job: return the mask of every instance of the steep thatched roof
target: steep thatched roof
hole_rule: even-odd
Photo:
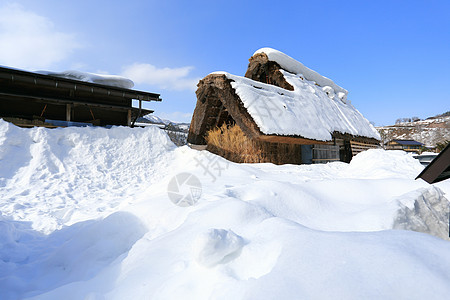
[[[251,59],[245,77],[236,76],[225,72],[217,73],[212,73],[199,82],[197,93],[197,103],[190,129],[188,141],[195,144],[205,144],[204,137],[207,131],[222,124],[228,120],[233,120],[241,127],[245,134],[252,138],[265,141],[304,144],[310,144],[331,141],[335,135],[345,136],[349,139],[368,139],[373,142],[379,141],[379,135],[375,128],[346,100],[347,91],[339,87],[330,80],[305,67],[291,58],[281,53],[271,52],[279,61],[270,60],[270,56],[263,52],[257,52]],[[302,71],[315,81],[308,80],[305,75],[291,73],[281,66],[288,63],[292,64],[290,70]],[[320,86],[316,81],[328,85]]]
[[[264,141],[292,143],[297,144],[312,144],[317,141],[302,138],[298,136],[289,136],[267,135],[262,132],[249,113],[232,86],[233,80],[229,79],[225,74],[210,74],[200,81],[196,92],[197,96],[197,104],[194,112],[189,131],[188,142],[201,145],[206,143],[204,137],[209,130],[228,121],[234,121],[243,131],[250,138]]]
[[[250,63],[245,77],[260,81],[248,72],[253,69],[258,65],[275,65],[290,73],[302,75],[302,77],[309,81],[312,81],[319,86],[324,87],[328,86],[338,95],[341,100],[345,101],[348,94],[348,91],[337,85],[330,79],[321,75],[305,66],[301,63],[293,58],[277,50],[270,48],[261,48],[255,52],[251,58],[249,59]]]

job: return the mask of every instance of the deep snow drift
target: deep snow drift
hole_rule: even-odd
[[[370,298],[445,299],[450,293],[450,245],[448,241],[427,234],[393,228],[418,230],[448,237],[448,202],[443,195],[450,192],[450,183],[444,181],[433,186],[413,179],[423,168],[418,161],[403,152],[374,150],[361,153],[349,164],[306,165],[234,164],[207,152],[175,147],[161,129],[151,127],[143,129],[111,128],[21,129],[0,120],[0,299],[227,299]],[[167,189],[173,194],[192,195],[195,206],[182,207],[174,204]],[[187,173],[197,177],[202,186],[187,186],[178,180],[178,173]]]

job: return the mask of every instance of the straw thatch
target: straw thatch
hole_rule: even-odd
[[[298,164],[307,162],[305,150],[312,152],[314,148],[321,153],[316,161],[323,162],[337,160],[327,156],[326,149],[338,150],[338,160],[349,162],[352,156],[352,142],[357,142],[360,148],[367,144],[370,148],[379,143],[375,139],[362,136],[353,136],[347,133],[333,132],[333,141],[320,141],[299,136],[264,134],[260,129],[248,111],[232,86],[233,80],[221,73],[213,73],[200,80],[196,93],[197,101],[188,135],[188,143],[199,145],[207,145],[207,149],[230,160],[238,162],[271,162],[277,164],[293,163]],[[257,53],[250,58],[248,68],[245,77],[261,82],[277,86],[287,90],[294,90],[293,86],[288,83],[282,74],[280,65],[276,62],[270,61],[265,53]],[[236,145],[232,145],[233,138]],[[311,158],[307,161],[311,164]],[[322,145],[320,149],[317,145]]]
[[[250,58],[248,68],[246,72],[245,77],[249,78],[253,80],[265,83],[274,85],[288,90],[295,90],[285,79],[283,75],[279,70],[281,69],[280,65],[276,62],[270,61],[265,53],[257,53]]]

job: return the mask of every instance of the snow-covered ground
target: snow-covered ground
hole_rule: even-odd
[[[235,164],[204,151],[196,151],[186,147],[176,148],[163,131],[155,127],[141,128],[105,128],[22,129],[0,120],[0,299],[332,299],[447,299],[450,292],[450,243],[442,238],[448,236],[448,202],[443,193],[450,195],[450,181],[432,185],[413,179],[423,168],[418,161],[403,152],[372,150],[360,154],[349,164],[303,165]],[[437,236],[408,230],[391,230],[395,228],[430,232]],[[183,204],[196,203],[191,206],[174,205],[179,199]]]

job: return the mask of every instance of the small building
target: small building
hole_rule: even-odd
[[[419,155],[413,155],[413,157],[419,161],[422,165],[427,166],[436,158],[438,154],[429,152],[425,153],[423,153]]]
[[[431,184],[446,180],[450,178],[450,143],[437,156],[426,167],[416,178],[416,179],[420,178]]]
[[[73,72],[61,73],[50,73],[44,74],[29,72],[10,68],[0,67],[0,117],[22,127],[41,126],[53,127],[48,121],[65,121],[60,123],[74,122],[89,123],[95,125],[131,125],[137,118],[153,112],[142,108],[142,101],[161,101],[160,95],[131,89],[128,80],[126,87],[120,85],[122,77],[114,76],[96,76],[96,80],[87,81],[83,76],[88,73]],[[132,100],[139,100],[139,108],[132,107]]]
[[[385,149],[388,150],[402,150],[408,152],[419,153],[423,147],[425,145],[421,143],[413,140],[407,140],[395,139],[390,141],[385,144]]]
[[[329,79],[320,75],[292,58],[274,49],[264,48],[259,50],[251,57],[245,77],[238,76],[223,72],[212,73],[200,81],[196,92],[197,102],[189,131],[188,142],[198,148],[202,145],[212,152],[219,154],[230,160],[238,162],[269,162],[280,164],[324,163],[334,161],[349,162],[354,155],[367,149],[379,147],[380,136],[375,128],[347,100],[347,91]]]

